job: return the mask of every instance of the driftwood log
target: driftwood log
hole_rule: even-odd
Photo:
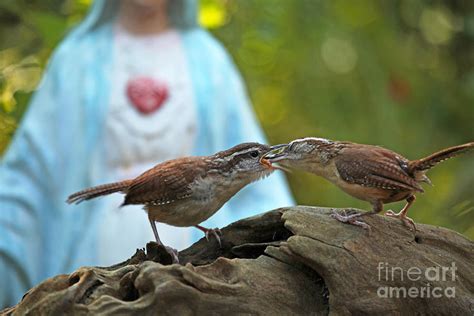
[[[145,249],[139,250],[128,261],[109,267],[82,267],[70,275],[60,275],[49,279],[30,290],[18,305],[3,311],[7,314],[54,315],[77,314],[84,315],[93,314],[180,315],[203,314],[328,315],[372,314],[419,315],[474,315],[474,243],[458,233],[442,228],[419,224],[416,234],[395,219],[378,216],[365,219],[372,228],[370,232],[360,228],[340,223],[330,217],[332,209],[299,206],[280,209],[236,222],[222,229],[223,243],[221,250],[215,240],[201,240],[179,254],[182,265],[169,265],[170,257],[154,243],[149,243]]]

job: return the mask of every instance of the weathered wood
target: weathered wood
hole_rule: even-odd
[[[419,223],[416,235],[395,219],[378,216],[365,219],[372,228],[370,233],[360,228],[340,223],[330,217],[331,209],[300,206],[276,210],[231,224],[223,229],[223,246],[220,250],[216,241],[201,240],[179,254],[182,265],[169,265],[170,257],[154,243],[147,244],[147,251],[139,249],[131,259],[111,267],[84,267],[69,275],[60,275],[49,279],[29,291],[18,305],[2,312],[8,314],[113,314],[124,313],[141,315],[240,314],[302,314],[306,315],[395,314],[421,314],[470,315],[474,312],[474,243],[456,232]]]

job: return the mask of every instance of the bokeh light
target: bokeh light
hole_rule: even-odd
[[[252,102],[270,143],[283,143],[299,137],[314,136],[380,145],[395,150],[410,159],[420,158],[442,148],[474,140],[474,1],[453,0],[440,3],[427,0],[378,1],[374,0],[349,1],[343,0],[319,1],[201,0],[199,22],[219,39],[232,55],[243,76]],[[37,85],[48,58],[61,39],[86,13],[91,0],[54,0],[36,1],[19,0],[0,2],[0,153],[5,150],[27,106],[32,89]],[[443,163],[428,174],[435,186],[425,186],[425,194],[420,194],[410,215],[419,222],[445,226],[474,238],[474,153]],[[351,198],[324,180],[300,171],[287,175],[294,194],[300,204],[339,207],[358,207],[368,209],[368,204]],[[386,207],[399,210],[404,203],[394,203]]]

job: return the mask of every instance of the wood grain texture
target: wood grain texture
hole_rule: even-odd
[[[472,266],[474,259],[474,243],[463,236],[447,229],[419,224],[416,237],[397,220],[378,215],[365,220],[373,227],[371,234],[359,228],[337,222],[328,215],[334,210],[314,207],[294,207],[276,210],[236,222],[222,229],[223,248],[219,249],[216,241],[201,240],[179,254],[182,265],[171,265],[167,253],[153,243],[147,244],[147,250],[139,250],[129,260],[111,267],[84,267],[69,275],[60,275],[47,280],[29,291],[18,305],[2,312],[6,314],[53,315],[71,314],[84,315],[100,314],[105,315],[125,314],[138,315],[185,315],[234,314],[369,315],[393,314],[400,315],[469,315],[473,313],[474,273]],[[405,271],[412,267],[425,271],[430,268],[457,265],[456,278],[443,281],[432,281],[423,276],[418,281],[402,280],[399,275],[392,280],[379,279],[377,267],[384,262],[390,267],[399,267]],[[381,298],[378,294],[379,287],[424,287],[428,282],[432,287],[455,287],[455,298],[440,297],[436,298]]]

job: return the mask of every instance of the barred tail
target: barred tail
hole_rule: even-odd
[[[412,161],[409,164],[409,170],[412,174],[414,172],[427,170],[433,167],[439,163],[448,159],[469,151],[474,150],[474,142],[470,142],[465,144],[452,147],[442,150],[424,158]]]
[[[73,203],[78,204],[86,200],[89,200],[101,196],[109,194],[126,190],[131,184],[133,180],[127,180],[118,182],[91,187],[75,193],[69,196],[66,202],[70,204]]]

